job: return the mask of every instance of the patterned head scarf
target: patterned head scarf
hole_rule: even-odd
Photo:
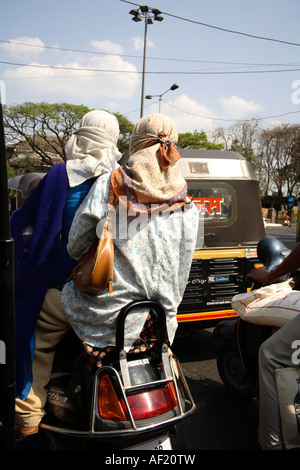
[[[73,187],[89,179],[112,171],[118,166],[116,163],[122,156],[117,147],[119,132],[119,124],[117,118],[113,115],[105,111],[99,110],[94,110],[84,115],[80,126],[71,137],[68,141],[65,148],[66,152],[67,162],[66,166],[70,186]]]
[[[134,129],[131,137],[128,163],[123,167],[121,167],[112,172],[111,179],[113,189],[116,196],[122,204],[125,200],[128,207],[141,212],[140,207],[135,207],[137,203],[145,206],[147,211],[151,211],[151,205],[165,205],[172,206],[172,210],[176,207],[173,205],[185,205],[187,193],[187,185],[176,163],[180,156],[175,146],[178,140],[178,134],[175,125],[168,117],[161,114],[154,114],[143,117],[139,120]]]

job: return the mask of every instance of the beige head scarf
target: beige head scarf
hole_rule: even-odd
[[[110,172],[118,166],[116,163],[122,156],[117,147],[119,132],[119,126],[117,118],[113,115],[105,111],[99,110],[94,110],[84,115],[81,122],[81,126],[76,130],[67,143],[65,148],[66,152],[67,162],[66,166],[70,186],[73,187],[93,177]]]
[[[186,202],[187,190],[187,185],[176,163],[180,156],[174,145],[178,142],[178,135],[175,124],[166,116],[159,114],[153,114],[144,117],[139,120],[134,129],[131,137],[128,163],[123,167],[121,167],[112,172],[111,181],[115,194],[121,202],[126,199],[127,207],[133,208],[137,204],[144,204],[149,211],[153,204],[163,204],[174,205],[175,203],[181,205]]]

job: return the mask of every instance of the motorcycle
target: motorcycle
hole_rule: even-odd
[[[264,341],[272,334],[272,327],[261,326],[247,322],[239,318],[224,321],[216,325],[213,333],[220,341],[220,346],[217,353],[217,368],[222,381],[227,389],[232,393],[239,398],[244,399],[258,398],[258,358],[259,348]],[[287,257],[291,250],[276,239],[271,237],[263,238],[258,244],[257,249],[257,254],[260,261],[268,270],[273,271]],[[262,287],[259,283],[254,282],[251,287],[252,290]],[[281,282],[287,279],[289,275],[285,275],[276,281]],[[294,272],[293,277],[297,275]]]
[[[45,408],[46,414],[40,425],[40,436],[42,447],[60,449],[72,448],[116,450],[159,450],[172,449],[171,434],[175,432],[176,424],[195,410],[195,405],[177,358],[172,354],[167,344],[166,321],[165,311],[159,303],[149,300],[131,302],[121,310],[118,317],[116,329],[116,346],[112,349],[111,358],[108,364],[100,368],[93,374],[88,373],[83,355],[80,349],[80,342],[72,330],[63,340],[56,351],[52,375],[47,387],[47,402]],[[137,354],[125,353],[124,346],[125,320],[130,313],[139,308],[148,308],[158,317],[158,330],[157,347],[154,351],[149,348]]]

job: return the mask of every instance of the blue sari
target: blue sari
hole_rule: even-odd
[[[15,294],[15,333],[16,355],[16,393],[19,398],[26,399],[32,383],[32,365],[35,343],[35,328],[37,319],[43,303],[46,292],[49,287],[56,287],[66,282],[77,262],[68,255],[66,248],[69,230],[74,214],[90,188],[94,180],[89,180],[74,188],[69,188],[65,163],[53,166],[32,192],[24,204],[11,215],[11,236],[14,240]]]

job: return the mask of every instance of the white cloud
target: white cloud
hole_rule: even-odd
[[[214,122],[212,118],[215,116],[215,112],[204,105],[200,104],[195,100],[184,94],[182,94],[171,100],[166,98],[167,104],[162,100],[161,111],[162,113],[170,117],[175,123],[179,133],[191,132],[204,130],[208,134],[214,126]],[[158,112],[158,104],[151,107],[151,112]]]
[[[81,62],[77,61],[56,64],[56,67],[61,67],[63,68],[21,67],[11,69],[7,69],[1,77],[9,83],[9,78],[14,77],[13,84],[19,88],[26,96],[28,100],[32,99],[35,101],[42,100],[46,100],[50,97],[55,100],[62,99],[66,101],[75,99],[81,103],[89,103],[96,100],[98,105],[99,101],[105,102],[113,100],[126,99],[130,98],[135,92],[140,80],[136,67],[118,56],[106,55],[108,56],[88,55]],[[41,65],[33,61],[30,65]],[[88,69],[95,69],[100,70],[95,72]],[[108,70],[117,71],[109,73]]]
[[[100,51],[105,53],[118,54],[122,54],[123,50],[122,46],[109,40],[99,41],[94,40],[90,42],[91,46]]]
[[[16,58],[27,58],[28,66],[21,66],[17,68],[7,68],[0,77],[6,81],[11,95],[15,93],[13,86],[19,94],[26,96],[26,100],[43,101],[61,100],[84,103],[99,106],[99,104],[114,103],[115,108],[118,100],[128,100],[133,96],[140,82],[140,76],[137,72],[136,66],[125,60],[118,54],[122,54],[123,50],[122,46],[109,40],[99,41],[91,41],[89,45],[106,54],[84,54],[73,51],[65,51],[58,46],[54,56],[52,50],[42,62],[35,57],[46,50],[43,42],[39,38],[21,37],[12,40],[0,46]],[[13,44],[15,41],[26,45]],[[29,45],[34,45],[42,47],[33,47]],[[57,62],[53,61],[55,57]]]
[[[224,109],[231,116],[236,119],[240,119],[246,116],[247,114],[256,113],[262,110],[261,106],[252,101],[247,101],[239,97],[233,95],[231,98],[226,98],[222,97],[218,99],[221,102]]]
[[[134,50],[142,50],[144,46],[144,40],[142,37],[136,36],[131,39],[132,43],[133,41]],[[147,39],[147,47],[155,47],[155,45],[153,41],[149,39]]]
[[[36,37],[23,36],[15,39],[11,39],[6,43],[1,44],[0,47],[4,50],[11,56],[16,59],[22,59],[26,60],[30,59],[33,60],[39,56],[39,55],[45,51],[45,49],[43,41]]]
[[[111,110],[112,111],[119,112],[119,104],[118,102],[110,101],[107,104],[107,109]]]

